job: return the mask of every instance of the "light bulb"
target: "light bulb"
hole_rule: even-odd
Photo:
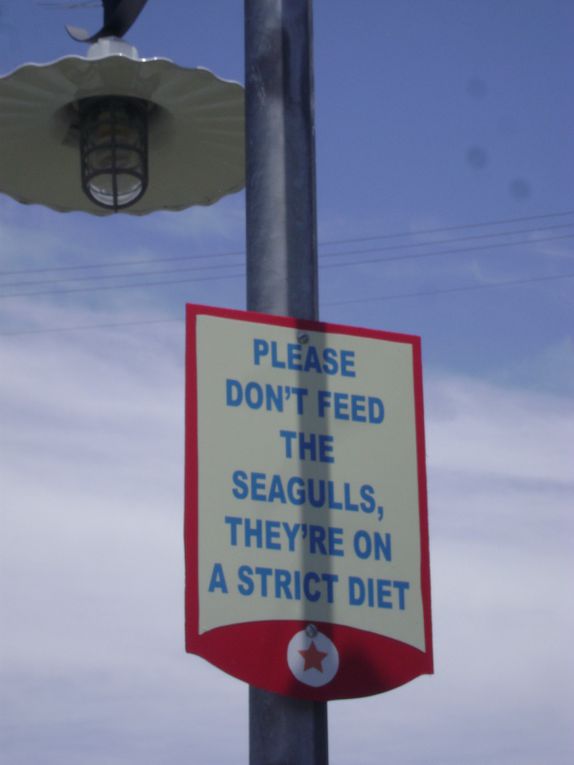
[[[148,102],[139,99],[111,96],[107,97],[84,99],[78,102],[80,125],[80,142],[82,187],[87,196],[97,204],[115,211],[128,207],[138,201],[146,191],[148,180]]]

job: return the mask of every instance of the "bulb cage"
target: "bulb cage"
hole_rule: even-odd
[[[135,204],[144,194],[148,185],[148,115],[151,104],[143,99],[115,96],[84,98],[77,103],[79,117],[81,166],[81,182],[84,193],[97,205],[117,211]]]

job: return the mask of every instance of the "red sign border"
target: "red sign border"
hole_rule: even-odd
[[[429,543],[421,342],[418,336],[331,323],[195,304],[186,304],[185,472],[185,504],[184,537],[186,577],[185,581],[186,651],[200,656],[229,674],[262,689],[298,698],[320,701],[368,696],[395,688],[423,674],[433,674],[433,664]],[[396,640],[363,630],[337,624],[317,622],[317,628],[345,652],[345,672],[341,672],[327,685],[320,687],[307,686],[290,676],[286,685],[285,662],[261,661],[260,656],[268,656],[270,651],[284,657],[290,640],[297,631],[305,629],[306,621],[290,621],[253,622],[220,627],[199,635],[198,546],[198,434],[195,413],[197,409],[197,370],[196,319],[202,315],[260,324],[411,344],[413,351],[413,372],[419,501],[421,587],[425,640],[425,647],[423,651]],[[363,659],[382,651],[386,658],[384,670]]]

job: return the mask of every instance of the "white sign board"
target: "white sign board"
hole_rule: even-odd
[[[363,665],[370,648],[376,666],[381,647],[391,658],[400,646],[417,659],[398,683],[390,668],[379,668],[390,688],[432,668],[420,357],[417,337],[190,306],[188,346],[188,460],[187,464],[188,648],[252,683],[309,698],[332,698],[377,692],[357,681],[355,652],[361,643]],[[223,658],[206,648],[209,635],[220,635],[223,628],[233,628],[235,646],[264,640],[271,652],[263,663],[280,665],[254,672],[223,647]]]

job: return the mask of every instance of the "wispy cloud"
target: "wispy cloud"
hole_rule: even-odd
[[[430,421],[429,450],[429,461],[431,468],[441,468],[515,479],[566,482],[574,485],[574,476],[571,470],[574,458],[574,450],[571,434],[574,430],[574,404],[568,398],[547,396],[526,391],[506,390],[468,379],[441,379],[439,386],[431,380],[428,385],[430,405],[433,416]]]
[[[155,231],[177,239],[185,239],[195,245],[201,244],[207,241],[212,249],[218,241],[223,244],[239,243],[244,247],[244,223],[245,219],[244,204],[244,193],[227,196],[216,205],[208,206],[197,206],[178,213],[163,212],[155,214],[144,219],[144,224],[147,229]]]
[[[208,764],[246,759],[246,689],[183,650],[183,565],[182,540],[183,402],[182,331],[165,326],[32,337],[2,343],[1,367],[3,506],[1,615],[3,692],[9,736],[6,751],[14,763],[37,761],[41,749],[44,762],[133,763],[141,760],[141,747],[161,760],[185,763],[189,755],[184,742],[193,739],[197,760]],[[565,709],[569,685],[564,664],[572,622],[563,587],[570,565],[566,534],[571,525],[572,480],[571,469],[572,402],[567,399],[525,392],[460,377],[429,375],[427,407],[434,616],[438,673],[383,697],[331,705],[333,765],[351,761],[360,745],[364,765],[379,762],[380,718],[393,730],[393,760],[408,765],[430,747],[436,762],[476,762],[525,762],[549,755],[553,765],[566,765]],[[226,738],[212,736],[221,715],[230,720]],[[416,726],[419,744],[400,745]],[[501,748],[516,747],[516,760],[502,758]]]

